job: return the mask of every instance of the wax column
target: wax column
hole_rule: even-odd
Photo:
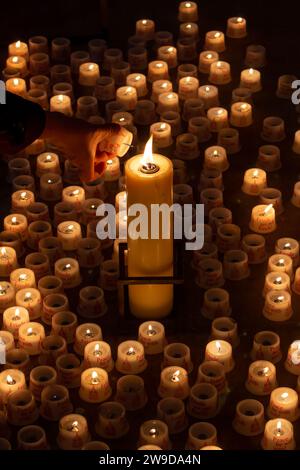
[[[172,203],[172,181],[173,177],[172,162],[164,156],[157,154],[152,154],[152,137],[145,147],[144,155],[138,155],[130,159],[126,164],[125,170],[127,190],[127,203],[128,211],[133,204],[143,204],[148,212],[148,239],[139,238],[135,240],[130,233],[130,224],[133,217],[128,217],[129,230],[128,237],[128,276],[173,276],[173,240],[170,214],[167,223],[170,237],[162,239],[161,227],[159,227],[158,239],[151,239],[151,204],[166,204],[170,207]],[[154,319],[162,318],[171,312],[173,301],[173,285],[135,285],[129,287],[129,295],[131,312],[137,317]]]

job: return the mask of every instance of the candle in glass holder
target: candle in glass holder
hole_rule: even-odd
[[[226,372],[230,372],[234,367],[234,361],[232,355],[232,348],[231,344],[226,341],[222,340],[213,340],[206,345],[205,354],[205,361],[216,361],[224,365]]]
[[[129,86],[121,86],[123,87],[119,87],[116,91],[116,98],[117,102],[123,106],[125,110],[130,111],[134,110],[136,106],[137,102],[137,92],[135,87]]]
[[[28,72],[26,59],[23,57],[15,55],[8,57],[6,63],[7,68],[8,68],[15,71],[19,73],[21,78],[25,78],[27,76]]]
[[[264,450],[295,450],[295,444],[293,430],[293,426],[291,422],[285,419],[281,418],[279,419],[272,419],[267,422],[265,427],[264,434],[261,444]]]
[[[209,81],[215,85],[222,85],[227,84],[231,82],[231,74],[230,65],[228,62],[222,61],[216,61],[211,64],[210,68],[209,77]]]
[[[118,351],[116,365],[116,369],[120,372],[124,374],[138,374],[144,371],[147,366],[147,362],[144,355],[144,346],[140,342],[136,341],[129,340],[121,343],[118,347]]]
[[[81,450],[84,445],[91,440],[89,432],[86,418],[80,414],[67,414],[60,419],[59,424],[59,433],[57,438],[57,442],[60,449],[67,450]]]
[[[212,133],[213,132],[218,132],[223,128],[227,128],[228,126],[228,113],[226,109],[225,108],[217,107],[213,107],[208,109],[207,114],[207,118],[209,119]]]
[[[255,196],[259,195],[262,190],[262,189],[266,188],[267,184],[267,176],[265,171],[260,169],[254,168],[252,168],[245,171],[243,184],[242,189],[242,191],[246,194]]]
[[[8,331],[13,334],[14,338],[18,339],[19,328],[22,324],[30,322],[29,321],[29,314],[27,310],[25,308],[21,307],[11,307],[7,309],[6,309],[3,314],[3,326],[4,330]]]
[[[187,371],[183,368],[178,366],[171,366],[163,369],[161,373],[160,380],[160,384],[158,390],[159,396],[163,398],[168,397],[173,397],[182,399],[182,400],[187,398],[189,394],[190,390],[188,380],[188,375]]]
[[[246,19],[241,17],[229,17],[227,21],[227,28],[226,33],[227,37],[232,38],[243,38],[248,35],[247,34],[247,28]]]
[[[6,81],[5,86],[6,86],[6,90],[10,92],[26,98],[27,93],[26,82],[24,79],[20,78],[11,78]]]
[[[242,88],[246,88],[250,89],[252,93],[258,92],[262,89],[261,82],[261,74],[258,70],[251,68],[242,71],[240,77],[240,87]]]
[[[209,74],[210,72],[210,67],[212,63],[217,61],[219,60],[219,56],[218,52],[212,50],[208,50],[206,51],[202,51],[199,56],[199,64],[198,68],[200,73]]]
[[[14,271],[17,267],[17,258],[15,249],[10,247],[1,247],[0,250],[0,278],[9,278],[10,275],[12,271]]]
[[[160,323],[155,321],[149,321],[141,324],[139,328],[138,337],[138,341],[143,344],[146,355],[150,355],[159,354],[163,351],[166,343],[164,326]]]
[[[296,421],[299,417],[300,413],[298,406],[298,395],[296,391],[290,388],[286,387],[280,387],[273,390],[270,397],[270,400],[267,412],[269,418],[284,418],[292,422]]]
[[[280,322],[288,320],[293,314],[291,302],[291,296],[289,292],[281,290],[271,290],[266,294],[265,303],[263,310],[263,315],[267,318],[272,321],[276,321]]]
[[[271,233],[276,230],[276,226],[275,211],[272,204],[268,205],[259,205],[255,206],[252,210],[250,225],[249,224],[250,229],[256,233],[263,234]]]
[[[107,400],[110,396],[112,392],[109,382],[107,373],[105,370],[98,367],[93,367],[87,369],[82,372],[81,377],[81,386],[79,390],[79,395],[81,399],[85,402],[94,403],[100,403]]]
[[[28,226],[27,217],[22,214],[10,214],[4,218],[4,230],[20,234],[20,236],[23,241],[27,239],[27,234]]]
[[[88,367],[99,367],[109,372],[113,369],[114,365],[114,361],[112,360],[111,349],[109,344],[103,341],[92,341],[85,346],[84,351],[84,360]]]
[[[288,256],[284,254],[276,254],[269,257],[268,266],[268,272],[274,271],[287,273],[290,277],[292,280],[294,276],[293,271],[293,264],[292,259]]]
[[[5,281],[0,281],[0,313],[3,313],[6,309],[11,307],[15,305],[15,290],[14,286],[10,283]]]
[[[73,114],[71,99],[69,96],[61,94],[57,94],[59,95],[55,95],[50,98],[50,111],[53,112],[59,112],[64,114],[68,116],[72,116]]]
[[[239,127],[247,127],[251,125],[253,121],[252,116],[252,108],[251,104],[243,102],[236,102],[231,105],[231,109],[230,122],[232,126]]]
[[[133,73],[126,76],[126,84],[128,87],[132,87],[136,89],[137,96],[138,98],[146,96],[148,92],[147,86],[146,77],[144,74],[138,73]]]
[[[95,87],[97,81],[100,76],[99,65],[96,63],[91,62],[87,62],[82,64],[79,66],[79,84],[83,86],[91,87]]]
[[[161,60],[157,60],[159,61],[155,61],[149,62],[148,67],[148,77],[147,77],[149,82],[152,83],[157,80],[166,80],[169,78],[168,65],[167,63]]]
[[[249,367],[248,376],[245,386],[246,388],[251,394],[260,396],[269,395],[273,389],[275,389],[277,385],[276,374],[276,368],[273,363],[264,360],[260,360],[251,363]]]
[[[291,257],[293,261],[293,266],[297,268],[299,261],[299,245],[298,241],[292,238],[290,238],[285,237],[277,240],[275,248],[275,252],[279,254],[283,254]]]
[[[207,50],[210,50],[218,52],[223,52],[225,49],[225,37],[223,32],[219,31],[210,31],[206,33],[205,38],[205,44],[204,48]]]
[[[169,69],[173,69],[177,67],[178,62],[177,57],[177,51],[176,47],[169,45],[164,45],[160,47],[159,46],[157,53],[158,60],[162,60],[168,64]]]
[[[19,347],[27,351],[29,355],[39,355],[41,352],[41,347],[42,341],[45,337],[45,332],[44,328],[40,323],[34,322],[29,322],[20,326],[19,331]]]
[[[7,369],[0,373],[0,404],[7,404],[9,398],[11,394],[19,390],[26,390],[26,384],[25,377],[24,373],[18,370],[14,369]]]

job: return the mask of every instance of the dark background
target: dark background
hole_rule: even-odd
[[[43,34],[50,37],[61,36],[68,36],[76,43],[76,38],[80,44],[84,38],[101,36],[108,37],[110,45],[124,47],[127,43],[127,37],[134,32],[136,19],[146,17],[155,19],[159,31],[165,29],[177,33],[177,6],[180,0],[77,0],[25,1],[16,0],[2,2],[0,37],[0,44],[4,47],[11,41],[19,39],[26,40],[30,35]],[[249,36],[253,42],[262,43],[268,47],[272,44],[272,60],[281,63],[282,74],[291,72],[290,63],[299,63],[298,70],[293,70],[294,73],[300,71],[300,1],[254,0],[226,1],[200,0],[199,5],[199,20],[200,32],[202,39],[205,32],[211,29],[225,29],[226,19],[230,16],[245,16],[248,22]]]

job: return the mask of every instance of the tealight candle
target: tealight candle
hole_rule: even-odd
[[[171,366],[163,369],[161,373],[160,382],[159,386],[158,391],[159,396],[163,398],[168,397],[173,397],[182,399],[186,399],[188,397],[190,390],[188,380],[188,375],[187,371],[183,368],[178,366]]]
[[[208,147],[205,151],[204,163],[204,167],[208,169],[213,169],[218,170],[222,172],[226,171],[229,167],[229,162],[228,162],[226,150],[223,147],[219,146],[210,146],[212,147]]]
[[[168,65],[167,63],[161,60],[157,60],[159,61],[155,61],[149,62],[148,67],[148,77],[147,77],[149,82],[152,83],[157,80],[166,80],[169,78]]]
[[[211,64],[210,68],[209,77],[209,81],[215,85],[222,85],[227,84],[231,82],[231,74],[230,65],[228,62],[222,61],[216,61]]]
[[[137,95],[138,98],[146,96],[148,92],[147,86],[146,77],[144,74],[138,73],[133,73],[126,76],[126,86],[135,88]]]
[[[193,22],[188,22],[180,24],[179,31],[180,37],[185,37],[190,38],[196,41],[198,41],[199,37],[199,28],[197,24]]]
[[[246,399],[237,403],[235,416],[232,424],[236,432],[242,435],[247,436],[255,436],[260,434],[263,432],[265,423],[264,414],[264,406],[260,401],[251,399]]]
[[[257,162],[257,166],[263,169],[268,172],[272,172],[277,170],[281,168],[280,151],[279,147],[274,145],[264,145],[259,147],[259,150]]]
[[[124,60],[113,66],[110,73],[111,73],[111,77],[114,79],[116,86],[120,87],[126,84],[126,77],[129,75],[130,71],[130,64]]]
[[[28,223],[26,218],[27,217],[22,214],[10,214],[4,218],[4,229],[8,231],[20,234],[20,236],[23,241],[27,239],[27,237]]]
[[[31,204],[35,202],[35,196],[33,192],[31,191],[25,191],[19,190],[12,193],[11,201],[12,211],[15,213],[20,213],[24,215],[26,215],[26,210]]]
[[[120,373],[127,374],[138,374],[144,371],[147,366],[147,362],[144,355],[144,346],[140,342],[131,340],[129,341],[125,341],[118,345],[118,351],[116,364],[116,368]]]
[[[25,376],[23,372],[15,369],[7,369],[0,373],[0,404],[7,404],[10,395],[15,392],[19,390],[25,390],[26,388]]]
[[[0,278],[9,278],[10,275],[12,271],[14,271],[17,267],[17,258],[15,249],[10,247],[1,247],[0,250]]]
[[[215,361],[205,361],[199,366],[196,383],[209,383],[215,386],[219,394],[226,393],[227,388],[227,384],[226,379],[225,370],[224,366],[220,363]]]
[[[49,385],[55,384],[57,380],[57,372],[53,367],[49,366],[41,365],[43,366],[38,366],[33,368],[30,373],[29,384],[29,388],[32,393],[36,401],[41,401],[41,394],[44,388]]]
[[[14,338],[18,340],[18,336],[19,328],[22,324],[29,322],[29,314],[27,310],[25,308],[21,307],[11,307],[7,309],[6,309],[3,314],[3,328],[13,334]]]
[[[282,356],[280,348],[280,339],[279,335],[271,331],[261,331],[256,334],[253,341],[253,344],[250,356],[253,361],[261,359],[271,362],[275,364],[281,360]]]
[[[291,302],[291,296],[289,292],[281,290],[271,290],[266,294],[265,303],[263,310],[263,315],[267,318],[272,321],[279,321],[279,322],[288,320],[293,314]]]
[[[207,290],[204,294],[204,299],[203,306],[201,310],[202,315],[207,318],[212,319],[216,317],[228,317],[231,313],[231,309],[229,295],[227,291],[223,289],[217,288],[212,288]]]
[[[158,48],[157,55],[158,60],[162,60],[168,64],[169,69],[173,69],[177,67],[178,62],[177,57],[177,51],[176,47],[169,45],[162,45],[162,46]]]
[[[265,278],[265,283],[263,291],[263,295],[265,296],[269,291],[274,290],[286,291],[290,292],[290,278],[285,272],[279,273],[275,271],[273,272],[268,272]]]
[[[158,95],[158,102],[157,111],[160,115],[165,112],[173,111],[178,112],[179,110],[179,97],[177,93],[173,92],[164,92]]]
[[[95,39],[91,39],[88,43],[88,46],[91,59],[96,62],[99,63],[103,61],[104,52],[107,48],[107,43],[104,39],[98,38],[93,38]]]
[[[285,419],[281,418],[279,419],[275,419],[269,420],[266,424],[263,438],[261,444],[264,450],[295,450],[295,444],[293,432],[293,426],[291,422]]]
[[[6,62],[6,66],[12,70],[13,70],[19,73],[21,78],[25,78],[27,76],[28,72],[26,59],[23,57],[15,55],[8,57]]]
[[[91,323],[86,323],[77,327],[75,337],[75,342],[74,349],[77,354],[83,356],[86,345],[92,342],[97,341],[102,341],[102,333],[101,329],[97,324]]]
[[[38,53],[31,54],[29,59],[29,63],[30,73],[33,75],[38,75],[43,74],[48,75],[50,67],[50,59],[48,54],[41,52],[36,52]]]
[[[26,216],[29,224],[30,223],[39,220],[49,221],[50,217],[49,216],[49,210],[48,206],[44,203],[40,202],[36,202],[31,204],[30,205],[26,210]]]
[[[95,430],[97,434],[105,439],[118,439],[122,437],[128,433],[129,429],[129,425],[126,416],[126,409],[122,404],[115,401],[110,401],[103,404],[99,406],[98,419],[95,426]]]
[[[59,382],[69,389],[77,388],[80,386],[81,374],[83,369],[83,365],[80,360],[75,354],[66,353],[64,354],[59,354],[56,360],[55,364],[58,374]]]
[[[149,19],[141,19],[137,21],[136,22],[136,35],[146,41],[152,40],[154,36],[155,28],[155,23],[153,20]]]
[[[16,296],[16,305],[27,309],[29,313],[30,320],[38,319],[41,315],[41,311],[42,303],[40,292],[35,288],[24,288],[17,291]]]
[[[57,438],[57,442],[60,449],[67,450],[80,450],[85,444],[91,440],[89,432],[88,427],[87,421],[85,417],[79,414],[69,414],[62,417],[59,422],[59,433]]]
[[[241,17],[232,17],[227,19],[227,26],[226,35],[230,38],[244,38],[247,34],[247,30],[246,19]]]
[[[115,96],[115,83],[114,81],[111,77],[103,76],[98,79],[96,84],[94,93],[96,98],[101,102],[105,102],[111,100],[113,100]]]
[[[251,68],[242,71],[240,77],[240,87],[242,87],[250,89],[252,93],[258,92],[262,89],[261,82],[261,74],[258,70]]]
[[[63,293],[63,286],[62,281],[58,278],[52,275],[48,275],[41,278],[38,282],[38,289],[40,292],[43,299],[48,295],[52,294]]]
[[[17,348],[19,349],[10,349],[10,350],[6,352],[6,360],[5,369],[9,369],[11,368],[22,371],[27,379],[29,376],[30,371],[32,367],[30,357],[28,353],[28,352],[23,349]]]
[[[84,360],[88,367],[97,367],[105,370],[109,372],[113,369],[114,365],[112,358],[110,345],[103,341],[92,341],[85,346],[84,351]]]
[[[276,369],[272,362],[267,361],[259,360],[250,364],[248,373],[248,377],[245,385],[247,390],[252,394],[260,396],[269,395],[273,389],[275,389],[277,385],[276,376]]]
[[[167,424],[160,420],[150,420],[143,423],[140,428],[139,439],[139,445],[146,445],[157,446],[164,450],[170,450],[171,445],[169,439],[168,428]]]
[[[15,290],[14,286],[10,283],[5,281],[1,281],[0,284],[0,313],[3,313],[6,309],[11,307],[15,305]]]
[[[296,375],[300,376],[300,341],[296,339],[289,347],[287,357],[284,365],[286,370],[295,375]]]
[[[38,418],[39,414],[35,399],[33,395],[30,390],[18,390],[12,394],[8,397],[7,410],[8,419],[9,423],[15,426],[25,426],[34,423]]]
[[[226,341],[222,340],[213,340],[206,345],[205,354],[205,361],[216,361],[224,365],[226,372],[230,372],[234,367],[234,361],[232,355],[232,348],[231,344]]]
[[[184,2],[180,2],[179,6],[178,19],[180,22],[193,21],[197,21],[198,19],[198,6],[196,2],[186,1],[182,1]]]
[[[268,272],[273,271],[279,272],[283,272],[287,273],[290,277],[292,280],[293,278],[293,264],[292,259],[288,256],[284,254],[276,254],[271,256],[270,257],[268,263]]]
[[[58,65],[53,65],[50,70],[51,82],[53,86],[57,83],[70,83],[72,80],[71,73],[71,69],[69,65],[61,64],[56,64]]]
[[[65,289],[73,288],[78,286],[81,281],[80,271],[78,261],[72,258],[61,258],[56,261],[54,267],[55,275],[63,281],[63,285]]]
[[[232,126],[239,127],[247,127],[251,125],[253,121],[252,116],[252,108],[251,104],[243,102],[236,102],[231,105],[231,109],[230,122]]]
[[[226,109],[225,108],[217,107],[213,107],[207,110],[207,118],[209,119],[211,127],[211,131],[214,132],[218,132],[223,128],[227,128],[228,126],[228,113]]]
[[[260,234],[265,234],[270,233],[275,231],[276,229],[275,211],[272,204],[267,205],[259,205],[255,206],[252,210],[251,219],[249,227],[253,231]]]
[[[212,85],[204,85],[199,87],[198,92],[198,97],[202,100],[204,104],[204,108],[207,110],[210,108],[217,107],[219,106],[219,102],[218,89],[216,86]]]
[[[285,237],[277,240],[275,247],[275,252],[279,254],[283,254],[291,257],[293,261],[293,266],[297,268],[299,261],[299,245],[298,241],[292,238],[290,238]]]
[[[105,370],[98,367],[92,367],[94,368],[89,368],[82,372],[81,377],[81,386],[79,390],[79,395],[81,399],[85,402],[94,403],[100,403],[107,400],[110,396],[112,392],[109,382],[107,373]]]
[[[99,65],[96,63],[91,62],[87,62],[82,64],[79,66],[79,84],[83,86],[90,87],[95,87],[97,81],[100,76]]]
[[[78,323],[77,319],[77,315],[73,313],[68,311],[60,312],[55,313],[52,317],[52,329],[51,334],[62,336],[66,340],[67,344],[71,344],[74,342],[75,332]]]
[[[36,174],[40,178],[42,174],[51,173],[60,174],[61,170],[60,169],[59,158],[57,154],[49,152],[46,152],[39,155],[38,156],[36,162],[37,167]]]
[[[73,406],[70,401],[68,389],[64,385],[52,384],[46,386],[42,391],[41,395],[41,399],[40,414],[43,418],[49,421],[58,421],[63,415],[73,412]]]
[[[154,36],[155,45],[158,49],[160,46],[173,44],[174,39],[173,37],[173,33],[172,33],[169,31],[157,31]]]
[[[24,79],[20,78],[11,78],[6,81],[5,86],[6,86],[6,90],[10,92],[26,98],[27,93],[26,82]]]
[[[43,220],[36,220],[38,221],[31,222],[29,225],[28,230],[28,234],[27,245],[30,249],[34,250],[38,250],[41,240],[51,238],[52,236],[52,228],[51,223]],[[36,270],[32,268],[34,272]]]
[[[210,67],[212,63],[217,61],[219,60],[219,56],[218,52],[211,50],[212,51],[208,50],[206,51],[202,51],[199,56],[199,64],[198,68],[200,73],[209,74],[210,72]]]
[[[50,78],[44,75],[37,75],[30,78],[30,89],[40,89],[46,92],[48,96],[50,93]]]
[[[199,81],[197,78],[193,77],[184,77],[179,80],[178,89],[179,99],[184,100],[191,98],[197,98],[198,96]]]
[[[25,257],[25,264],[26,268],[31,269],[34,273],[37,281],[44,276],[50,274],[50,265],[48,257],[45,254],[37,252],[35,253],[31,253]]]
[[[204,48],[207,50],[210,50],[218,52],[223,52],[225,49],[225,37],[223,32],[217,31],[210,31],[206,33],[205,38],[205,44]]]
[[[229,317],[220,317],[213,320],[211,328],[211,338],[214,339],[225,340],[229,342],[235,348],[239,343],[238,333],[237,328],[237,322],[233,319]]]
[[[292,422],[296,421],[299,417],[300,412],[298,406],[298,395],[296,391],[290,388],[284,387],[279,387],[272,391],[268,408],[267,413],[269,418],[284,418]]]
[[[74,221],[66,221],[59,224],[57,228],[57,236],[61,243],[62,247],[64,251],[74,251],[78,249],[79,242],[82,238],[82,236],[80,224]]]
[[[116,90],[116,98],[117,102],[123,106],[125,110],[130,111],[134,110],[136,106],[137,102],[137,93],[136,88],[135,88],[131,86],[122,86]]]
[[[150,132],[153,137],[153,144],[158,148],[162,148],[169,147],[172,143],[173,141],[171,133],[171,127],[168,123],[162,122],[158,122],[153,124],[152,124],[150,128]]]
[[[50,98],[50,111],[53,112],[59,112],[64,114],[68,116],[72,116],[73,114],[71,99],[69,96],[62,94],[57,94],[59,95],[55,95]]]
[[[19,347],[24,349],[31,355],[39,355],[41,351],[41,345],[42,341],[45,337],[45,332],[44,327],[39,323],[33,322],[29,322],[20,326],[19,331]]]
[[[11,56],[19,56],[25,58],[25,59],[27,62],[29,58],[28,45],[24,42],[19,41],[21,40],[16,41],[16,42],[9,44],[8,49],[8,55]]]
[[[245,171],[243,184],[242,189],[242,191],[246,194],[256,196],[260,193],[262,189],[266,188],[267,184],[267,176],[265,171],[260,169],[254,168],[252,168]]]
[[[146,125],[150,125],[154,122],[156,121],[157,117],[155,110],[155,105],[152,101],[148,100],[139,100],[137,104],[136,109],[134,115],[134,120],[135,124],[146,126]]]

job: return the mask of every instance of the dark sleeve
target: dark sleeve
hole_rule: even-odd
[[[0,153],[1,151],[1,142],[5,151],[4,152],[13,154],[21,150],[29,145],[42,134],[44,129],[46,120],[45,113],[39,105],[7,91],[6,96],[6,104],[0,104],[0,132],[1,136],[0,141]]]

